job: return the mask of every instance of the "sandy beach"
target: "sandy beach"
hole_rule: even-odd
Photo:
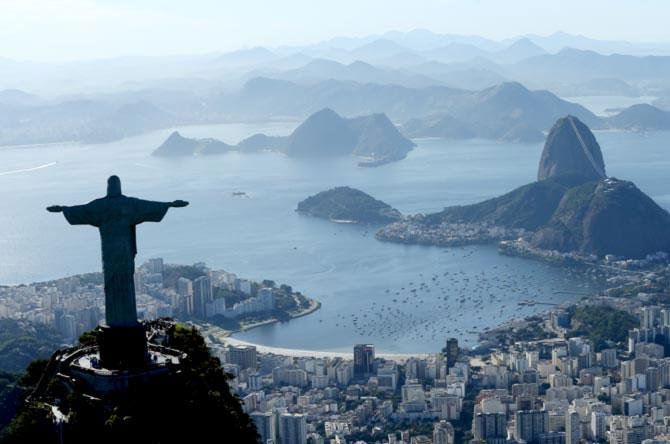
[[[213,326],[206,328],[202,328],[202,333],[206,336],[210,336],[217,342],[226,345],[240,346],[241,345],[248,345],[256,347],[259,353],[263,353],[274,354],[283,356],[298,357],[331,358],[340,358],[349,360],[353,360],[353,344],[351,352],[326,351],[312,350],[304,350],[288,348],[274,347],[251,343],[237,339],[228,335],[228,332],[220,328]],[[403,362],[411,358],[425,358],[430,355],[426,353],[409,354],[387,353],[380,351],[375,353],[377,357],[383,358],[400,362]]]

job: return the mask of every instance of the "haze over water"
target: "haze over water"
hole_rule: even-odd
[[[537,262],[500,256],[493,245],[450,249],[380,243],[374,239],[374,229],[338,225],[294,213],[297,202],[312,194],[341,184],[356,187],[406,213],[437,211],[447,205],[471,203],[506,192],[534,179],[542,144],[526,145],[479,141],[420,140],[408,159],[375,169],[356,168],[356,159],[309,161],[290,159],[274,153],[225,155],[211,158],[162,159],[149,156],[171,131],[165,130],[104,145],[61,144],[46,146],[0,148],[0,185],[3,209],[0,215],[0,284],[29,282],[100,270],[99,234],[90,227],[70,227],[61,216],[49,214],[43,209],[50,204],[76,205],[104,195],[107,175],[120,174],[126,195],[159,200],[185,199],[191,202],[189,209],[169,212],[163,223],[140,225],[138,263],[158,255],[173,263],[203,262],[256,280],[269,279],[288,284],[322,302],[322,309],[313,315],[235,335],[241,339],[279,347],[328,350],[349,350],[355,342],[373,342],[379,350],[391,352],[431,352],[439,350],[447,336],[456,336],[472,345],[474,323],[491,327],[509,318],[543,310],[548,306],[520,307],[515,302],[532,297],[542,301],[562,302],[597,288],[569,273]],[[670,133],[645,134],[597,132],[609,175],[632,180],[665,208],[670,208],[670,193],[664,183],[670,163],[667,151]],[[297,122],[258,125],[217,125],[180,128],[182,134],[189,137],[217,137],[231,144],[257,131],[286,135]],[[232,197],[234,191],[245,191],[250,198]]]

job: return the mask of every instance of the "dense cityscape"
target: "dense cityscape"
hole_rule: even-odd
[[[227,272],[212,270],[201,264],[190,266],[168,265],[159,258],[149,260],[136,271],[138,317],[148,320],[173,317],[200,328],[213,355],[219,358],[232,378],[230,386],[252,419],[264,443],[405,443],[506,442],[513,441],[534,444],[569,444],[584,439],[594,442],[625,443],[657,443],[670,436],[670,393],[670,361],[665,356],[670,343],[670,307],[658,304],[667,302],[670,268],[656,257],[654,270],[646,270],[634,283],[629,277],[602,293],[481,334],[479,347],[471,351],[460,347],[456,338],[445,339],[445,347],[431,354],[410,356],[376,353],[374,344],[355,344],[352,353],[305,352],[285,354],[230,339],[226,321],[245,319],[251,324],[277,320],[277,305],[286,304],[287,293],[293,300],[294,314],[315,308],[316,303],[286,287],[267,280],[259,284]],[[89,274],[30,285],[2,287],[1,316],[54,327],[65,343],[74,343],[80,335],[94,328],[104,316],[104,296],[99,275]]]
[[[376,358],[373,344],[354,345],[353,359],[336,357],[292,357],[258,352],[254,346],[225,346],[214,343],[212,348],[235,378],[233,385],[264,438],[280,442],[307,442],[450,443],[467,439],[476,442],[576,443],[583,439],[593,442],[625,443],[660,442],[669,438],[670,426],[666,419],[670,405],[667,389],[670,384],[670,362],[665,356],[670,330],[670,309],[652,305],[641,306],[642,302],[602,297],[586,305],[619,312],[624,308],[639,313],[639,323],[628,332],[627,340],[617,343],[610,340],[594,344],[589,335],[569,336],[572,314],[567,310],[547,312],[544,328],[551,338],[502,344],[486,355],[473,355],[459,348],[456,339],[448,339],[444,349],[426,357]]]
[[[147,320],[168,317],[183,320],[208,320],[233,330],[248,328],[256,324],[288,319],[310,313],[319,308],[319,304],[286,285],[277,286],[273,281],[254,282],[221,270],[211,270],[203,262],[191,266],[165,265],[160,257],[149,260],[135,271],[135,282],[138,318]],[[64,343],[73,344],[82,334],[91,330],[101,323],[105,317],[104,291],[101,273],[96,273],[59,279],[52,281],[25,285],[0,287],[0,317],[26,321],[53,327],[62,338]]]

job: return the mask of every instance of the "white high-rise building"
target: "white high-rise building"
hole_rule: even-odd
[[[187,278],[181,277],[177,280],[177,293],[182,296],[191,296],[193,293],[193,284],[191,280]]]

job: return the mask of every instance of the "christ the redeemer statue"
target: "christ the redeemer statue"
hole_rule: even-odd
[[[107,195],[83,205],[71,206],[51,206],[46,209],[51,212],[62,212],[69,223],[73,225],[91,225],[99,229],[102,247],[106,317],[106,324],[111,328],[131,328],[138,325],[134,284],[135,258],[137,252],[136,239],[136,225],[146,222],[160,222],[170,207],[185,207],[189,203],[181,200],[170,202],[156,202],[123,196],[119,177],[112,176],[108,178]]]

